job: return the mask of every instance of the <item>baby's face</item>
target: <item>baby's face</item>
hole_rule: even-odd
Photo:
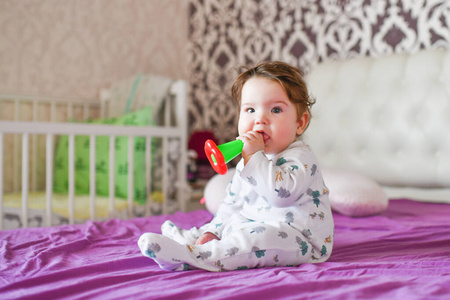
[[[297,119],[296,107],[289,99],[285,91],[279,83],[275,81],[260,77],[253,77],[244,84],[242,91],[241,98],[240,116],[238,126],[239,134],[241,135],[249,131],[254,131],[259,132],[263,135],[265,146],[265,153],[270,154],[278,153],[287,148],[297,138],[295,137],[303,132],[302,122]]]

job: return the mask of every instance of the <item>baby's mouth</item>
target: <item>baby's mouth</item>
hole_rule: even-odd
[[[264,144],[267,145],[267,143],[268,143],[270,139],[269,135],[267,135],[267,134],[263,132],[258,132],[262,135],[264,142]]]

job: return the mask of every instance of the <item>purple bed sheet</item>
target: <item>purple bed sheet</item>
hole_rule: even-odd
[[[187,228],[202,225],[213,217],[205,210],[186,213],[128,220],[112,220],[104,222],[91,222],[81,225],[23,229],[0,232],[0,299],[51,299],[58,298],[81,299],[85,298],[106,299],[151,299],[155,298],[188,299],[255,299],[259,298],[322,299],[360,298],[381,299],[450,299],[450,204],[421,203],[405,200],[391,200],[387,211],[380,215],[362,218],[351,218],[335,213],[335,246],[331,257],[328,262],[317,264],[304,264],[297,267],[280,267],[215,273],[199,270],[180,272],[163,271],[150,259],[141,255],[137,245],[138,237],[145,232],[159,232],[164,219],[172,219],[177,225]]]

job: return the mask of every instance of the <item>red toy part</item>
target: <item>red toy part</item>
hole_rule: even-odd
[[[218,148],[216,144],[211,140],[206,140],[204,149],[207,157],[211,165],[216,172],[222,175],[226,174],[227,172],[227,167],[225,159],[222,153]]]

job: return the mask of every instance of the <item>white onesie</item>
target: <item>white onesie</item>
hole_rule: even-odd
[[[262,151],[255,153],[245,167],[242,160],[238,163],[235,174],[227,189],[227,196],[222,202],[217,213],[212,221],[197,229],[183,230],[167,220],[162,226],[162,235],[147,232],[140,237],[138,244],[142,253],[156,261],[162,269],[171,270],[204,269],[211,271],[221,271],[254,268],[268,266],[296,266],[303,263],[325,262],[331,254],[334,234],[334,224],[328,197],[328,190],[325,185],[316,159],[310,148],[301,141],[296,141],[280,153],[273,155],[266,155]],[[197,238],[206,232],[211,232],[218,236],[221,240],[213,240],[202,245],[194,245]]]

